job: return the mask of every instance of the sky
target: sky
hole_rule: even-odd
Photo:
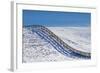
[[[87,13],[73,12],[62,12],[58,11],[60,12],[56,11],[46,11],[32,10],[23,10],[23,23],[24,27],[26,25],[41,25],[49,27],[59,27],[74,26],[85,27],[86,25],[86,27],[91,25],[91,13]]]

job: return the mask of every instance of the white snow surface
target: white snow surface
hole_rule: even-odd
[[[23,63],[36,62],[52,61],[61,61],[68,60],[72,60],[72,58],[65,56],[60,53],[56,50],[55,49],[51,44],[47,42],[39,36],[34,32],[33,32],[30,30],[26,28],[23,28],[23,42],[22,46],[23,44],[22,55],[22,61]],[[54,33],[56,31],[56,29],[55,31],[52,27],[51,29],[53,29]],[[59,35],[61,35],[60,33]]]
[[[89,27],[46,27],[49,29],[55,34],[59,37],[66,43],[72,47],[80,51],[87,52],[87,53],[91,53],[91,28]]]

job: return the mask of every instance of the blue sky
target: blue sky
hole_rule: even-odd
[[[51,11],[45,11],[31,10],[23,10],[23,25],[31,25],[35,24],[36,25],[43,25],[49,27],[58,27],[73,26],[80,26],[78,27],[90,26],[91,22],[91,14],[90,13],[86,13],[72,12],[65,12]]]

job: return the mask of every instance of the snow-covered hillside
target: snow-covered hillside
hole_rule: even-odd
[[[90,42],[91,38],[90,40],[90,28],[84,27],[48,27],[48,29],[42,26],[30,26],[29,28],[27,27],[23,27],[23,41],[22,60],[23,63],[32,62],[36,62],[53,61],[62,61],[66,60],[81,59],[81,58],[83,59],[87,58],[87,59],[91,57],[87,57],[81,54],[82,53],[73,52],[73,50],[69,50],[71,49],[67,46],[68,47],[64,47],[62,43],[60,43],[62,42],[57,40],[61,40],[60,39],[73,48],[83,52],[91,53]],[[60,37],[58,39],[57,36]],[[53,35],[58,35],[56,36]]]
[[[23,60],[22,58],[23,63],[31,62],[35,62],[48,61],[59,61],[68,60],[72,60],[72,58],[68,57],[65,56],[60,53],[56,50],[54,48],[52,45],[43,39],[38,35],[34,32],[33,32],[30,30],[26,28],[23,28],[23,51],[22,49],[23,54],[22,52],[23,58],[22,56]]]
[[[90,53],[91,51],[91,28],[89,27],[48,27],[48,29],[49,29],[58,36],[65,42],[72,47],[76,49],[81,51]]]

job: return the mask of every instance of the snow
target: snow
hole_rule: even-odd
[[[48,27],[48,29],[49,29],[55,34],[59,37],[66,43],[72,47],[80,51],[87,52],[87,53],[91,53],[91,28],[89,27]]]
[[[26,28],[23,28],[23,42],[22,57],[22,62],[24,63],[33,62],[37,62],[52,61],[61,61],[68,60],[72,60],[72,58],[68,57],[65,56],[60,53],[56,50],[55,49],[52,45],[43,39],[38,35],[34,32],[33,32],[30,30]]]
[[[67,56],[64,55],[59,52],[47,41],[40,36],[35,32],[33,32],[30,28],[29,30],[26,26],[24,29],[23,27],[23,41],[22,46],[23,44],[22,55],[22,61],[23,63],[36,62],[43,62],[48,61],[46,62],[58,61],[73,60],[78,59],[78,60],[81,58],[74,58]],[[60,38],[66,43],[73,48],[78,50],[81,51],[89,53],[91,53],[91,29],[88,27],[46,27],[50,30]]]

